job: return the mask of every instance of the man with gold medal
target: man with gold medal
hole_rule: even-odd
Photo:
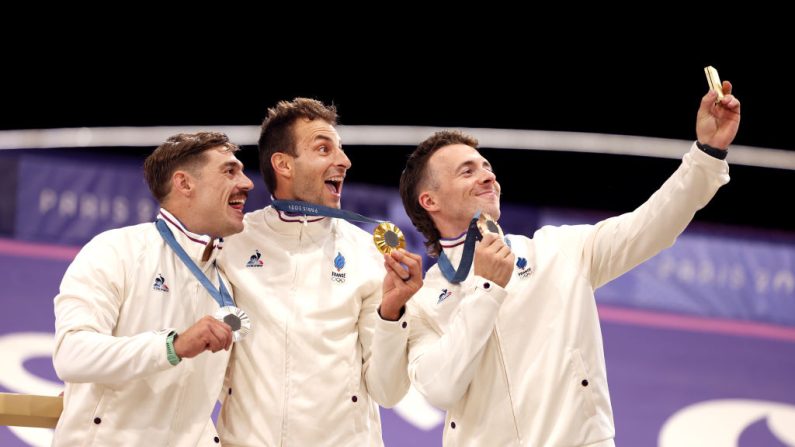
[[[421,257],[404,250],[405,240],[395,225],[342,210],[340,200],[346,174],[351,165],[335,128],[337,120],[335,109],[312,99],[298,98],[282,102],[269,110],[259,137],[260,170],[273,199],[271,206],[245,214],[245,231],[226,241],[220,262],[232,284],[237,304],[249,314],[257,329],[235,346],[218,427],[224,446],[382,446],[378,405],[393,406],[404,396],[409,386],[405,348],[410,324],[403,311],[404,305],[422,285]],[[373,236],[348,222],[363,221],[378,225]]]
[[[409,218],[425,237],[430,254],[439,258],[437,265],[427,271],[422,288],[408,304],[411,327],[408,349],[410,378],[415,388],[432,404],[447,411],[443,439],[443,446],[552,446],[613,447],[615,435],[599,321],[593,291],[671,245],[693,217],[729,179],[726,154],[739,126],[740,106],[728,82],[721,83],[722,98],[713,90],[703,97],[696,119],[697,140],[684,155],[680,167],[646,202],[632,212],[590,225],[543,227],[531,236],[503,235],[493,218],[500,218],[500,186],[490,164],[477,150],[478,142],[472,137],[457,131],[440,131],[421,143],[410,156],[400,182],[401,195]]]

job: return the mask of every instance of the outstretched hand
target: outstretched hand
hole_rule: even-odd
[[[380,310],[381,317],[387,320],[395,321],[400,318],[400,310],[405,304],[421,287],[423,283],[422,276],[422,258],[418,255],[401,249],[384,256],[384,263],[386,271],[382,287],[382,300]]]
[[[703,144],[719,149],[727,149],[736,136],[739,127],[740,117],[740,102],[731,94],[732,86],[730,82],[723,80],[722,87],[724,95],[723,99],[717,101],[717,92],[710,90],[702,99],[697,116],[696,129],[698,141]]]

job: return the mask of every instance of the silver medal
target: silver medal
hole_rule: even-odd
[[[247,335],[251,330],[251,322],[247,314],[241,309],[234,306],[225,306],[220,308],[214,313],[214,318],[225,323],[231,327],[234,341],[239,341]]]

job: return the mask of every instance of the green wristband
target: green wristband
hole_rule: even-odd
[[[175,331],[171,331],[168,335],[166,339],[167,358],[170,364],[175,366],[181,362],[181,358],[177,355],[174,346],[174,340],[178,335]]]

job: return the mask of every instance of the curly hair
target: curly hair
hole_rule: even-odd
[[[314,99],[298,97],[291,101],[279,101],[275,107],[268,109],[268,113],[262,124],[258,144],[260,172],[269,191],[273,193],[276,187],[276,177],[271,162],[271,157],[274,153],[281,152],[297,157],[297,151],[293,125],[299,119],[315,120],[320,119],[327,122],[333,126],[337,124],[338,117],[335,105],[328,106]]]
[[[446,146],[457,144],[463,144],[477,149],[479,144],[477,139],[460,131],[454,130],[446,130],[437,132],[419,144],[409,157],[400,180],[400,194],[405,209],[413,224],[426,238],[425,244],[428,254],[433,257],[437,257],[441,251],[440,234],[429,214],[419,203],[419,195],[424,188],[437,189],[438,185],[427,167],[429,159],[438,150]]]

